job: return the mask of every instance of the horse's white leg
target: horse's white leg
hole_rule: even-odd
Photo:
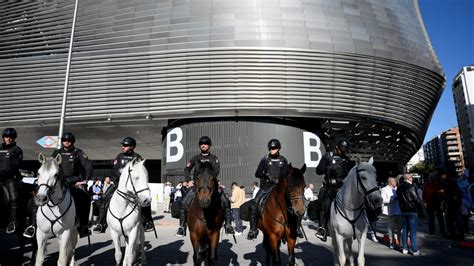
[[[364,254],[365,250],[365,243],[367,234],[366,233],[367,230],[364,230],[366,231],[362,233],[358,242],[358,256],[357,261],[358,259],[358,265],[360,266],[364,266],[365,264],[365,258]]]
[[[68,265],[69,264],[72,253],[70,241],[71,241],[71,229],[67,230],[66,230],[60,235],[58,235],[59,249],[59,255],[57,265],[64,266]]]
[[[136,254],[135,250],[137,246],[136,244],[138,239],[137,240],[138,234],[138,225],[134,226],[130,232],[129,231],[128,241],[126,244],[125,254],[123,264],[125,266],[130,266],[132,265],[135,258],[134,255]]]
[[[340,266],[344,266],[346,261],[346,258],[344,250],[344,240],[342,236],[340,235],[335,235],[337,248],[338,252],[338,258],[339,264]]]
[[[352,253],[352,245],[353,241],[352,238],[349,238],[345,240],[346,247],[345,248],[346,256],[349,260],[350,266],[354,266],[354,259]]]
[[[40,230],[37,230],[36,235],[37,240],[37,244],[38,248],[37,248],[35,264],[36,266],[40,266],[43,265],[45,255],[47,240],[48,239],[44,232]]]
[[[139,228],[140,245],[139,246],[141,254],[141,263],[142,265],[146,265],[146,259],[144,243],[145,241],[144,228],[140,223]]]
[[[111,226],[109,232],[110,230],[111,237],[114,243],[115,250],[115,254],[116,265],[120,265],[121,259],[122,259],[122,255],[120,241],[120,237],[119,233],[112,229],[112,227]]]
[[[338,253],[337,246],[336,238],[335,238],[334,234],[331,235],[331,239],[333,250],[333,255],[334,265],[339,265]]]
[[[70,244],[71,251],[70,262],[70,266],[74,266],[75,264],[75,248],[77,244],[78,236],[77,228],[73,228],[71,234],[70,238],[71,238],[69,242]]]

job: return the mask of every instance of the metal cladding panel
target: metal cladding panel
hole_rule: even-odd
[[[293,166],[301,168],[303,164],[307,163],[308,168],[305,174],[306,183],[321,183],[321,177],[316,175],[315,168],[325,151],[325,146],[317,135],[304,129],[268,120],[253,120],[222,120],[224,121],[175,123],[168,126],[168,135],[179,134],[179,139],[169,135],[171,142],[164,141],[163,145],[162,166],[162,180],[168,180],[174,183],[184,180],[184,166],[195,155],[200,153],[198,141],[201,136],[209,136],[212,141],[211,152],[219,158],[221,167],[219,180],[229,188],[231,183],[235,181],[239,184],[251,188],[252,182],[260,180],[255,178],[255,172],[260,161],[268,153],[267,144],[270,139],[274,138],[279,139],[282,145],[281,153]],[[173,147],[183,146],[182,153]],[[168,148],[170,156],[178,156],[171,160],[167,154]]]
[[[110,117],[114,119],[136,119],[150,114],[158,119],[248,116],[307,117],[361,121],[373,121],[398,128],[411,136],[409,141],[402,140],[408,155],[400,156],[401,160],[408,160],[421,144],[429,121],[441,94],[444,83],[443,73],[424,28],[416,1],[385,1],[301,0],[275,1],[263,0],[135,1],[91,1],[80,1],[72,61],[66,121],[87,123],[101,121]],[[4,115],[0,120],[3,125],[19,124],[56,123],[59,119],[66,60],[74,1],[38,2],[6,1],[0,3],[0,86],[5,100],[0,109]]]

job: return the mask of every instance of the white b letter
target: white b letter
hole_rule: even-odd
[[[167,136],[166,147],[167,145],[166,156],[166,162],[176,162],[178,161],[183,157],[184,153],[184,148],[182,144],[181,145],[181,141],[183,137],[183,132],[181,128],[177,127],[168,132]],[[172,146],[176,148],[176,154],[171,155],[171,150]],[[172,134],[176,136],[176,138],[173,142],[171,139]]]
[[[304,150],[304,159],[307,166],[308,167],[317,167],[318,164],[321,158],[321,153],[320,146],[321,142],[319,137],[313,133],[309,132],[303,132]],[[317,153],[317,160],[312,160],[311,158],[311,154],[313,153]],[[315,140],[316,141],[316,145],[311,145],[311,140]]]

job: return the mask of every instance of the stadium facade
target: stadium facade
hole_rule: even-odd
[[[266,143],[271,138],[279,138],[283,146],[282,153],[297,167],[306,162],[310,167],[306,176],[309,182],[319,181],[313,170],[322,154],[341,136],[352,142],[352,156],[374,157],[379,166],[379,173],[399,170],[421,146],[430,119],[444,87],[444,75],[424,27],[417,1],[366,0],[362,1],[326,0],[239,0],[190,0],[104,1],[80,0],[79,4],[70,77],[65,130],[76,133],[77,146],[85,150],[96,163],[97,169],[106,168],[119,151],[121,138],[131,136],[138,140],[137,151],[151,160],[149,164],[154,180],[179,180],[186,160],[198,150],[197,141],[200,135],[208,135],[214,140],[213,150],[222,160],[221,178],[226,183],[238,179],[242,185],[249,186],[260,157],[266,153]],[[43,136],[57,134],[74,2],[75,1],[4,1],[0,3],[0,86],[3,96],[0,125],[17,127],[20,136],[17,143],[24,149],[26,160],[33,160],[42,149],[34,142]]]

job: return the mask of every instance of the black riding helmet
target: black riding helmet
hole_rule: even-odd
[[[2,136],[3,137],[10,137],[14,139],[18,138],[17,137],[17,133],[15,129],[13,128],[7,128],[3,131]]]
[[[68,141],[72,143],[73,145],[75,142],[75,137],[71,132],[68,132],[64,133],[61,139],[61,141]]]
[[[134,138],[130,137],[126,137],[122,140],[121,144],[124,146],[131,146],[136,147],[136,140]]]
[[[199,140],[199,146],[205,144],[206,144],[210,146],[212,145],[212,143],[211,139],[207,136],[202,136]]]
[[[267,144],[269,150],[274,149],[281,149],[281,144],[279,140],[277,139],[272,139],[268,142],[268,146]]]
[[[339,139],[336,144],[336,147],[341,151],[345,153],[349,152],[350,148],[350,144],[348,140],[344,139]]]

